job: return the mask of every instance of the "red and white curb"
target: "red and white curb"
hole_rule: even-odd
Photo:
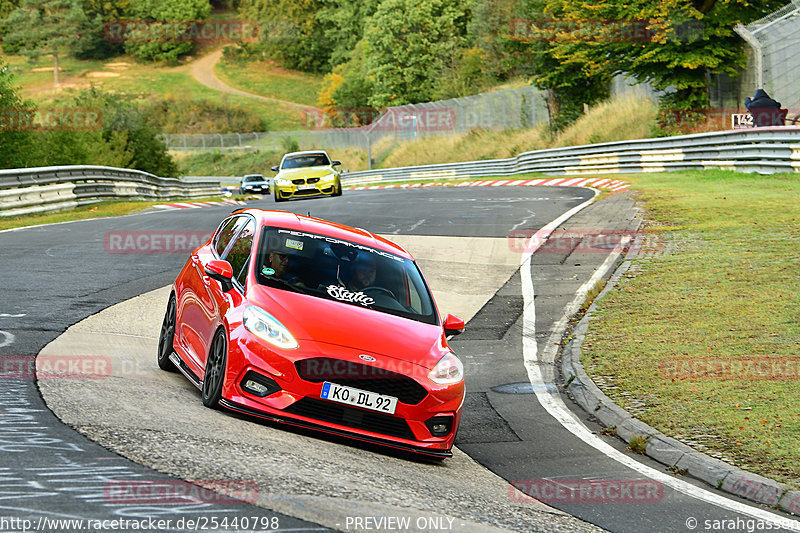
[[[617,192],[628,189],[630,184],[625,181],[599,178],[556,178],[550,179],[510,180],[495,180],[452,182],[437,182],[409,184],[380,185],[347,187],[351,190],[370,190],[400,188],[416,188],[440,186],[461,187],[504,186],[559,186],[592,187]]]
[[[201,208],[211,206],[216,206],[228,204],[229,205],[245,205],[246,202],[226,199],[221,201],[191,202],[184,202],[165,204],[152,206],[157,209],[190,209]]]

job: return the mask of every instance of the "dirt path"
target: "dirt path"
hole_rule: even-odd
[[[221,49],[208,54],[193,62],[190,66],[190,71],[193,77],[200,83],[214,90],[218,91],[262,100],[285,105],[290,106],[302,111],[314,112],[320,110],[317,108],[284,100],[262,96],[240,90],[232,87],[226,84],[217,77],[214,72],[214,66],[220,59],[222,55]]]

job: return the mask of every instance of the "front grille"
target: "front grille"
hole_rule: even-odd
[[[427,395],[427,390],[413,379],[405,375],[373,366],[330,358],[318,357],[297,361],[295,365],[299,376],[304,380],[316,383],[328,381],[342,385],[390,396],[397,397],[400,402],[413,405],[421,402]]]
[[[307,178],[307,183],[312,184],[316,183],[321,179],[319,178],[309,178],[308,180]]]
[[[321,421],[338,424],[355,429],[369,431],[385,435],[411,440],[415,440],[414,434],[404,419],[378,413],[374,413],[356,408],[312,398],[302,398],[287,408],[285,412]]]
[[[293,179],[292,182],[293,184],[298,185],[304,184],[306,183],[305,179]]]

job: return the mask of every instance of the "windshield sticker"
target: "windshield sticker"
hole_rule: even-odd
[[[285,246],[288,248],[297,249],[295,250],[302,251],[303,249],[303,242],[301,241],[290,239],[286,239]]]
[[[363,292],[352,292],[344,287],[333,285],[329,285],[326,290],[330,296],[340,301],[355,303],[357,303],[363,306],[370,306],[374,304],[374,299],[365,295]]]
[[[402,263],[404,259],[391,253],[379,250],[366,246],[326,236],[303,232],[300,231],[277,228],[278,233],[289,234],[296,237],[302,237],[325,241],[330,244],[340,244],[363,251],[367,251]]]
[[[261,271],[262,273],[263,274],[267,276],[271,276],[275,274],[275,270],[271,268],[264,266]]]

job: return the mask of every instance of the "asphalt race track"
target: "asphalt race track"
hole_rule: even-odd
[[[456,531],[592,531],[597,526],[612,531],[704,531],[704,520],[732,520],[736,526],[717,530],[742,531],[769,510],[737,500],[683,476],[690,488],[650,480],[648,467],[664,474],[664,467],[628,452],[614,437],[596,437],[636,463],[627,465],[580,438],[543,406],[543,395],[559,396],[552,364],[541,363],[546,381],[537,390],[523,361],[525,330],[534,326],[539,355],[549,354],[553,330],[577,292],[608,259],[608,254],[556,249],[534,254],[530,277],[519,266],[520,250],[503,248],[511,231],[537,230],[594,196],[592,190],[562,187],[435,188],[345,192],[344,197],[273,204],[271,199],[249,202],[249,207],[278,208],[360,227],[395,238],[415,254],[436,293],[441,312],[457,309],[469,319],[466,332],[451,342],[467,368],[467,400],[454,458],[435,465],[349,442],[257,423],[230,414],[203,409],[196,391],[178,376],[154,372],[156,337],[169,285],[186,259],[187,253],[111,253],[108,232],[211,232],[230,209],[221,207],[161,212],[0,232],[3,267],[0,337],[3,377],[0,386],[0,531],[22,529],[2,524],[3,517],[69,519],[173,519],[167,530],[193,529],[185,521],[254,516],[254,523],[227,530],[291,530],[296,531],[367,530],[349,518],[408,517],[431,519],[415,530]],[[152,501],[135,505],[114,500],[109,488],[120,482],[174,483],[180,477],[205,486],[215,480],[254,480],[259,494],[246,503],[214,498]],[[24,364],[47,347],[48,356],[67,355],[78,338],[79,354],[110,354],[116,368],[135,369],[103,380],[60,380],[8,379],[7,370]],[[643,497],[617,503],[595,499],[547,501],[550,507],[521,498],[506,482],[539,487],[555,481],[565,484],[581,480],[599,480],[657,488]],[[626,228],[634,212],[632,201],[620,193],[583,209],[566,223],[574,228]],[[565,412],[593,432],[600,432],[587,415],[562,396]],[[532,283],[535,294],[535,320],[525,313],[525,287]],[[50,531],[76,530],[50,525]],[[386,521],[382,530],[398,530]]]

